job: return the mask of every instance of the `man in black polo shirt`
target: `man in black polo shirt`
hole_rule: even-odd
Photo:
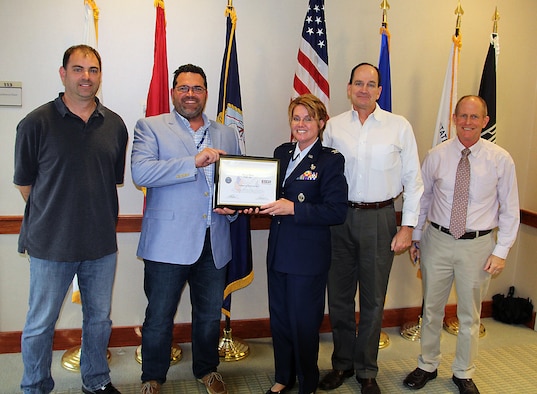
[[[75,274],[77,274],[81,293],[83,317],[80,366],[84,393],[119,393],[111,383],[107,359],[107,347],[111,331],[110,308],[116,265],[117,243],[115,230],[118,212],[117,184],[123,183],[126,147],[128,136],[126,126],[119,116],[102,105],[96,96],[101,80],[101,58],[96,50],[86,45],[77,45],[66,50],[59,73],[66,90],[59,97],[29,113],[18,125],[15,147],[15,169],[14,182],[21,192],[26,204],[19,240],[19,253],[28,253],[30,264],[30,285],[29,308],[21,342],[24,370],[21,386],[24,393],[48,393],[53,390],[54,382],[50,374],[54,328],[66,294]]]

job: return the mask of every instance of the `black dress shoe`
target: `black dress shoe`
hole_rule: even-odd
[[[453,381],[457,386],[459,390],[460,394],[479,394],[479,391],[474,383],[472,379],[462,379],[458,378],[453,375],[452,378]]]
[[[340,370],[334,369],[324,376],[324,377],[319,383],[319,388],[323,390],[331,390],[336,388],[342,385],[345,379],[351,377],[354,373],[354,369],[346,370]]]
[[[292,389],[294,387],[295,381],[293,380],[292,382],[288,384],[281,390],[276,392],[271,390],[273,389],[271,388],[265,393],[268,394],[282,394],[286,393]]]
[[[281,390],[277,392],[272,391],[271,389],[267,390],[266,394],[281,394],[286,393],[290,390],[286,387]]]
[[[361,393],[364,394],[381,394],[381,392],[375,378],[358,378],[357,376],[357,380],[361,385]]]
[[[120,391],[115,388],[112,384],[113,383],[108,383],[108,384],[94,391],[89,390],[84,387],[82,387],[82,392],[85,394],[120,394]]]
[[[415,389],[415,390],[423,388],[429,380],[435,379],[437,376],[437,370],[432,372],[428,372],[419,368],[417,368],[409,374],[404,380],[404,385],[411,389]]]

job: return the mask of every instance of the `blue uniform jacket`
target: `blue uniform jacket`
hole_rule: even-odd
[[[267,262],[269,268],[284,273],[304,275],[316,275],[329,271],[331,256],[330,226],[343,223],[346,217],[347,208],[348,188],[344,173],[344,156],[332,148],[323,147],[319,139],[283,184],[285,173],[295,148],[295,143],[285,143],[275,149],[274,157],[280,159],[280,183],[281,187],[280,196],[294,202],[295,215],[283,216],[276,216],[272,219],[268,243]]]

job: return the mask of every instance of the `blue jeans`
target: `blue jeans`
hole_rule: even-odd
[[[81,294],[83,318],[82,329],[82,342],[80,367],[83,385],[88,389],[93,391],[109,383],[110,379],[107,358],[107,350],[112,324],[110,317],[112,290],[116,267],[116,253],[95,260],[76,262],[57,262],[30,257],[30,282],[29,309],[22,335],[21,344],[24,369],[21,387],[24,393],[50,393],[54,387],[54,381],[51,375],[51,366],[54,330],[66,294],[75,274],[77,274]]]
[[[199,260],[192,265],[181,265],[144,260],[145,265],[144,274],[144,288],[148,303],[142,330],[142,382],[154,380],[164,384],[170,364],[170,352],[172,347],[174,319],[185,283],[189,282],[192,311],[192,337],[193,373],[196,378],[201,378],[207,374],[216,371],[219,363],[218,347],[220,334],[221,311],[226,274],[226,267],[217,270],[213,260],[210,242],[210,237],[206,236],[203,250]]]

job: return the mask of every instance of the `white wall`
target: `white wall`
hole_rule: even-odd
[[[476,93],[492,27],[491,18],[496,4],[501,15],[499,26],[501,53],[498,68],[498,142],[512,153],[517,164],[522,208],[537,210],[537,189],[533,167],[536,149],[535,134],[537,83],[537,54],[531,40],[537,36],[536,24],[537,4],[534,0],[497,0],[494,5],[485,0],[463,1],[462,34],[463,45],[459,70],[459,94]],[[12,185],[14,136],[17,122],[34,108],[54,98],[63,89],[58,73],[64,49],[82,41],[84,18],[83,1],[57,0],[50,2],[0,0],[0,81],[21,81],[23,85],[23,107],[0,107],[0,215],[21,215],[24,207],[18,192]],[[248,154],[270,156],[275,147],[288,139],[287,108],[307,0],[234,0],[238,16],[237,41]],[[458,1],[392,0],[388,18],[392,39],[391,59],[393,110],[407,117],[413,125],[422,158],[431,144],[443,79],[456,18],[454,12]],[[99,49],[103,59],[103,103],[123,117],[131,133],[136,120],[141,117],[152,69],[155,12],[152,0],[96,0],[100,8]],[[201,65],[208,75],[209,99],[206,112],[211,118],[215,117],[221,64],[225,37],[224,10],[228,0],[168,1],[166,5],[169,72],[185,62]],[[362,61],[378,62],[381,17],[380,0],[326,0],[332,116],[347,110],[346,85],[351,67]],[[17,235],[1,235],[0,240],[0,331],[20,331],[24,323],[28,290],[28,266],[24,257],[16,253]],[[114,326],[128,326],[142,323],[146,303],[142,288],[142,264],[135,256],[138,234],[119,234],[119,260],[113,305]],[[233,294],[233,319],[268,317],[266,290],[265,261],[267,230],[253,232],[255,281],[248,287]],[[489,297],[515,283],[520,294],[537,299],[537,290],[533,284],[537,269],[526,257],[534,254],[537,235],[530,229],[510,254],[506,271],[492,282]],[[395,259],[386,302],[387,309],[421,305],[421,284],[405,253]],[[125,184],[120,190],[121,214],[137,214],[141,212],[142,194],[134,187],[128,169]],[[58,328],[80,327],[80,307],[66,301]],[[191,321],[186,293],[177,316],[177,322]]]

